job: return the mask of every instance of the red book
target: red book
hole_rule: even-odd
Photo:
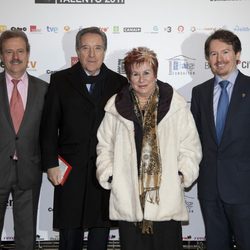
[[[60,185],[64,185],[65,181],[66,181],[69,174],[72,169],[72,166],[60,156],[58,156],[59,166],[59,170],[60,168],[62,178],[61,179]]]

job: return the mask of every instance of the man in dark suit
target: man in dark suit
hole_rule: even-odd
[[[10,194],[12,194],[16,250],[34,250],[36,239],[36,225],[37,209],[39,197],[42,175],[39,135],[39,129],[45,95],[47,90],[47,83],[26,73],[30,50],[30,46],[26,35],[21,31],[4,31],[0,37],[0,55],[1,63],[4,67],[4,72],[0,73],[0,235],[2,232],[7,202]]]
[[[83,248],[83,230],[88,228],[88,250],[104,250],[107,246],[110,225],[108,212],[109,196],[109,192],[101,188],[96,178],[96,148],[97,142],[96,133],[104,115],[104,107],[107,101],[111,96],[119,91],[127,82],[126,78],[108,69],[103,62],[107,45],[107,39],[106,34],[96,27],[91,27],[80,30],[76,36],[76,52],[80,61],[70,68],[58,72],[52,75],[50,84],[45,104],[42,126],[42,156],[44,166],[48,173],[48,177],[55,186],[54,199],[54,210],[53,227],[59,229],[60,238],[59,247],[60,250],[79,250]],[[73,167],[64,185],[60,185],[61,177],[60,171],[58,167],[58,154],[66,160]]]
[[[200,167],[200,172],[198,180],[198,194],[205,224],[207,247],[208,250],[229,250],[233,249],[233,241],[236,241],[237,249],[244,250],[250,250],[250,242],[249,238],[250,234],[250,174],[250,77],[243,74],[237,69],[237,65],[240,61],[241,47],[241,43],[238,37],[230,31],[224,30],[217,30],[207,38],[205,45],[205,55],[207,60],[214,75],[213,78],[193,88],[192,95],[191,109],[199,132],[203,150],[203,157]]]

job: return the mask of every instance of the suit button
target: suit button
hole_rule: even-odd
[[[15,136],[15,140],[18,140],[20,138],[16,137]]]

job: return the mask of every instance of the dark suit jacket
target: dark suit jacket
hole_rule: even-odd
[[[19,188],[28,189],[35,185],[40,185],[42,176],[41,160],[39,138],[39,131],[40,123],[44,101],[44,99],[47,89],[47,83],[28,74],[28,91],[26,108],[20,128],[17,135],[15,133],[10,113],[5,76],[3,71],[0,75],[0,188],[3,188],[6,184],[7,178],[9,174],[11,163],[11,159],[16,149],[18,157],[17,166],[17,175]]]
[[[103,63],[101,73],[104,72],[100,94],[100,99],[97,101],[90,96],[82,78],[82,74],[83,70],[79,62],[77,64],[65,70],[60,71],[52,75],[48,93],[46,99],[42,125],[42,151],[43,165],[46,170],[50,168],[58,165],[57,155],[59,154],[68,162],[72,165],[72,169],[67,180],[63,186],[56,186],[54,196],[54,227],[59,228],[96,227],[107,226],[108,220],[108,207],[109,193],[100,187],[96,179],[96,168],[95,164],[96,156],[96,146],[97,142],[96,133],[104,115],[104,107],[107,101],[111,96],[119,91],[127,82],[126,78],[110,70]]]
[[[220,145],[217,145],[213,108],[213,100],[214,78],[207,81],[193,88],[192,97],[191,108],[201,140],[203,152],[203,158],[200,165],[200,172],[198,180],[198,194],[200,199],[212,200],[219,196],[223,201],[231,204],[250,203],[250,77],[245,76],[240,71],[236,79],[230,102],[223,135]]]

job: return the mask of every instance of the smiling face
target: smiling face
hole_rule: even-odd
[[[101,36],[97,34],[93,33],[87,33],[81,37],[80,46],[77,52],[79,59],[80,62],[82,66],[86,71],[92,75],[95,75],[98,70],[100,69],[104,59],[105,54],[105,50],[103,41]]]
[[[213,73],[214,74],[219,76],[224,79],[227,79],[228,77],[237,67],[238,62],[240,58],[240,52],[236,53],[234,52],[233,47],[232,45],[226,43],[219,40],[212,40],[210,44],[209,51],[208,62]]]
[[[29,57],[29,53],[27,50],[25,41],[23,39],[19,37],[14,37],[16,38],[11,38],[6,40],[3,44],[2,48],[2,52],[1,59],[4,64],[5,70],[8,74],[12,76],[13,78],[18,79],[23,75],[27,68]]]
[[[131,86],[134,90],[137,96],[143,98],[148,98],[153,92],[155,88],[156,84],[156,77],[154,74],[152,67],[148,62],[145,62],[141,64],[133,64],[131,68],[131,72],[130,79]]]

